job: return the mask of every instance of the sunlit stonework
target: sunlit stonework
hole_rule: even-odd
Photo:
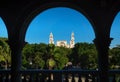
[[[62,40],[56,41],[56,44],[54,42],[54,38],[52,32],[51,32],[49,36],[49,44],[54,44],[57,46],[62,47],[60,46],[68,48],[73,48],[75,44],[75,39],[73,31],[71,34],[71,39],[69,43],[65,40]]]

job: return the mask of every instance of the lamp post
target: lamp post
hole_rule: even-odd
[[[33,65],[32,61],[29,62],[30,66],[30,69],[32,69],[32,63]]]

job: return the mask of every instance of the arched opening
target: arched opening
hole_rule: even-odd
[[[120,59],[119,61],[120,57],[120,26],[119,28],[120,24],[120,13],[119,11],[115,18],[112,25],[111,30],[110,36],[114,39],[113,40],[110,47],[110,53],[109,57],[110,63],[110,69],[120,69]]]
[[[8,42],[8,38],[7,31],[6,27],[1,17],[0,18],[0,69],[9,69],[11,66],[11,51],[7,42]]]
[[[27,30],[26,37],[25,39],[28,43],[23,50],[23,58],[22,60],[23,68],[27,69],[31,68],[52,69],[63,69],[67,64],[67,67],[70,63],[71,61],[75,68],[76,67],[79,67],[83,69],[97,69],[97,53],[94,45],[92,41],[95,37],[92,27],[88,20],[87,20],[85,16],[84,16],[79,12],[73,9],[65,7],[58,7],[54,8],[51,8],[44,11],[36,16],[30,24]],[[75,52],[76,49],[79,52]],[[72,46],[74,47],[69,47]]]

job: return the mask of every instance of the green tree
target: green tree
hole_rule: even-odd
[[[4,68],[7,69],[11,63],[11,51],[9,46],[7,42],[8,41],[7,38],[0,38],[0,62],[4,62]]]
[[[41,44],[35,44],[34,47],[34,55],[35,53],[34,58],[34,62],[38,62],[36,63],[40,66],[38,67],[45,68],[47,67],[46,64],[48,58],[47,49],[48,45],[44,43],[39,43]],[[37,59],[38,59],[38,60],[37,61]]]
[[[46,57],[46,67],[51,69],[55,66],[50,66],[53,65],[49,63],[54,61],[55,63],[54,58],[54,51],[55,45],[53,44],[48,44],[47,49],[46,47],[47,52]]]
[[[56,47],[54,51],[54,58],[56,62],[56,68],[59,69],[63,69],[65,65],[69,60],[69,58],[68,57],[71,51],[71,49],[63,47]]]
[[[117,46],[111,49],[110,48],[109,54],[109,58],[110,68],[113,69],[119,69],[120,67],[120,59],[119,61],[120,57],[120,45],[117,45]]]
[[[49,58],[47,62],[48,64],[49,69],[51,70],[55,67],[56,63],[54,59],[52,57],[50,58]]]
[[[23,48],[22,55],[22,67],[25,68],[25,69],[30,67],[30,62],[31,62],[34,55],[34,49],[33,48],[34,44],[28,44],[30,43],[26,44],[27,45]]]
[[[46,53],[47,55],[47,49],[46,51],[47,45],[43,43],[37,44],[29,44],[29,43],[24,47],[23,51],[23,55],[22,58],[23,56],[22,62],[23,60],[23,67],[28,68],[30,68],[31,67],[30,62],[32,64],[32,68],[40,68],[38,67],[43,68],[45,65],[45,63],[47,59],[48,59]]]
[[[38,68],[43,69],[45,64],[45,62],[42,58],[41,56],[42,56],[40,52],[36,52],[35,55],[35,56],[33,60],[35,67],[36,68]]]
[[[58,47],[52,44],[47,44],[49,45],[42,43],[38,44],[27,44],[23,50],[23,67],[29,68],[30,67],[30,63],[32,62],[32,66],[33,68],[37,68],[42,67],[40,68],[45,68],[45,69],[50,67],[58,69],[63,69],[64,67],[68,62],[72,62],[74,64],[72,65],[76,65],[80,64],[82,68],[93,69],[97,68],[97,54],[96,49],[94,45],[95,44],[89,43],[79,43],[75,44],[75,47],[71,49],[72,48]]]
[[[76,43],[74,48],[73,48],[72,52],[70,56],[70,58],[74,65],[80,64],[81,68],[86,69],[93,69],[97,68],[97,52],[95,47],[94,44],[90,43]]]

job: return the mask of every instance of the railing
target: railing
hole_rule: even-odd
[[[31,70],[24,70],[20,71],[21,77],[21,82],[98,82],[98,71],[96,70],[45,70],[33,69]],[[109,73],[109,82],[120,82],[120,70],[110,70]],[[0,82],[11,82],[10,79],[11,79],[10,70],[0,70]]]
[[[28,70],[26,71],[22,71],[22,76],[25,76],[23,78],[24,82],[26,79],[30,81],[27,82],[31,81],[29,82],[71,82],[69,81],[74,82],[83,82],[83,80],[87,82],[89,82],[89,80],[93,80],[94,78],[94,81],[97,77],[96,78],[97,74],[97,71],[93,70],[94,71],[84,70]]]
[[[10,77],[11,79],[10,74],[10,70],[0,70],[0,82],[10,82]]]

